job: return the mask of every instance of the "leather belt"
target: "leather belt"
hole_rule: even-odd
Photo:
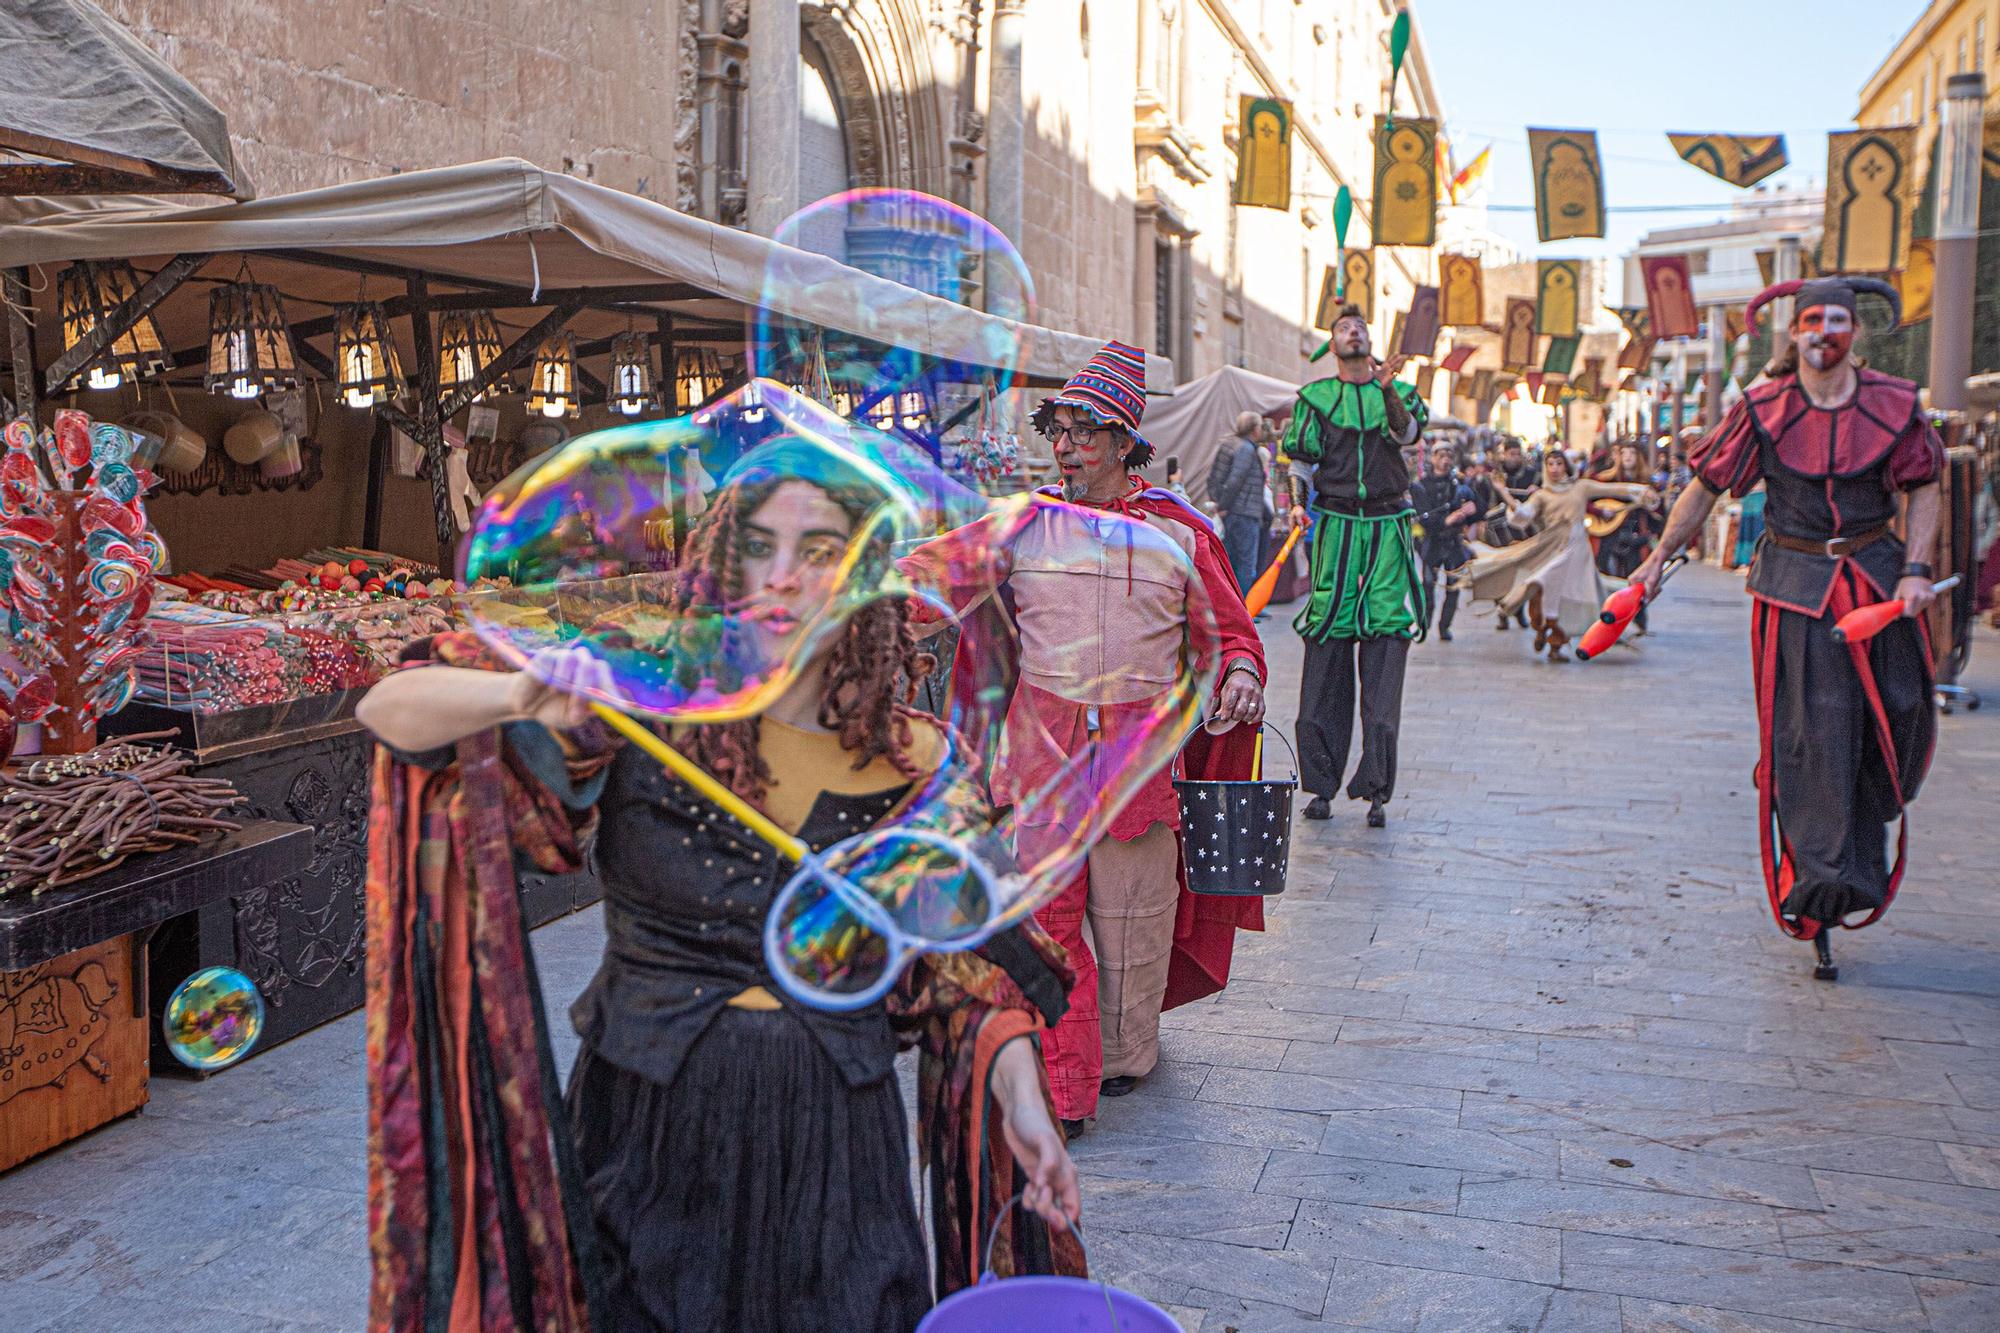
[[[1884,524],[1860,533],[1838,536],[1828,539],[1811,539],[1794,537],[1767,527],[1766,534],[1773,543],[1784,549],[1836,559],[1852,556],[1890,533],[1889,525]]]

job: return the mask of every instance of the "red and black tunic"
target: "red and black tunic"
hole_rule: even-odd
[[[1838,408],[1815,407],[1790,374],[1756,383],[1689,459],[1696,479],[1712,491],[1744,496],[1760,482],[1766,487],[1766,527],[1747,584],[1756,602],[1752,644],[1761,738],[1758,780],[1765,879],[1774,915],[1789,934],[1810,939],[1823,924],[1867,925],[1884,912],[1900,881],[1907,842],[1905,824],[1891,865],[1885,825],[1898,819],[1925,776],[1935,738],[1930,648],[1920,620],[1905,618],[1864,644],[1838,644],[1830,629],[1847,610],[1892,596],[1906,558],[1903,543],[1885,532],[1849,554],[1835,555],[1780,546],[1771,534],[1811,542],[1865,538],[1885,528],[1896,515],[1899,494],[1935,481],[1943,466],[1943,445],[1920,412],[1915,384],[1862,368],[1854,395]]]

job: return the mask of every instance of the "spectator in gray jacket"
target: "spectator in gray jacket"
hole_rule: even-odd
[[[1207,476],[1207,496],[1221,513],[1224,550],[1241,590],[1246,590],[1260,572],[1257,562],[1268,521],[1265,510],[1266,479],[1258,450],[1268,429],[1264,419],[1255,412],[1246,410],[1237,416],[1234,435],[1224,442]]]

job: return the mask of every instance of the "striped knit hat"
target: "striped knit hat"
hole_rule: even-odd
[[[1135,445],[1127,457],[1129,466],[1144,466],[1152,458],[1153,448],[1137,430],[1145,409],[1145,357],[1144,350],[1111,340],[1056,394],[1043,400],[1030,416],[1035,429],[1047,435],[1056,406],[1066,406],[1087,411],[1095,422],[1125,428]]]

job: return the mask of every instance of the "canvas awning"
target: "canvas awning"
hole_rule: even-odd
[[[214,193],[246,198],[255,193],[232,153],[224,115],[153,51],[88,0],[9,0],[0,11],[0,148],[25,160],[0,161],[0,194]]]
[[[1179,458],[1186,493],[1198,504],[1207,504],[1206,477],[1223,443],[1233,433],[1236,416],[1246,410],[1269,416],[1288,412],[1299,390],[1296,384],[1233,366],[1226,366],[1179,387],[1171,400],[1151,405],[1142,425],[1143,434],[1155,447],[1155,459],[1144,472],[1153,481],[1164,481],[1165,459],[1171,455]]]
[[[353,300],[355,268],[393,274],[416,270],[438,281],[524,293],[597,289],[618,300],[618,289],[680,287],[635,304],[687,319],[691,329],[740,335],[744,313],[762,307],[784,318],[915,352],[949,364],[1005,369],[1019,346],[1019,377],[1028,384],[1059,384],[1096,352],[1104,339],[1016,323],[752,234],[687,215],[653,201],[538,168],[519,159],[500,159],[392,176],[248,202],[139,211],[52,212],[0,226],[0,254],[8,265],[57,264],[80,259],[129,259],[151,269],[183,255],[217,255],[202,272],[233,277],[245,251],[258,278],[308,301]],[[199,344],[206,308],[162,309],[168,339],[176,348]],[[623,326],[617,315],[585,312],[572,323],[582,337]],[[1172,385],[1172,363],[1148,357],[1148,384]]]

